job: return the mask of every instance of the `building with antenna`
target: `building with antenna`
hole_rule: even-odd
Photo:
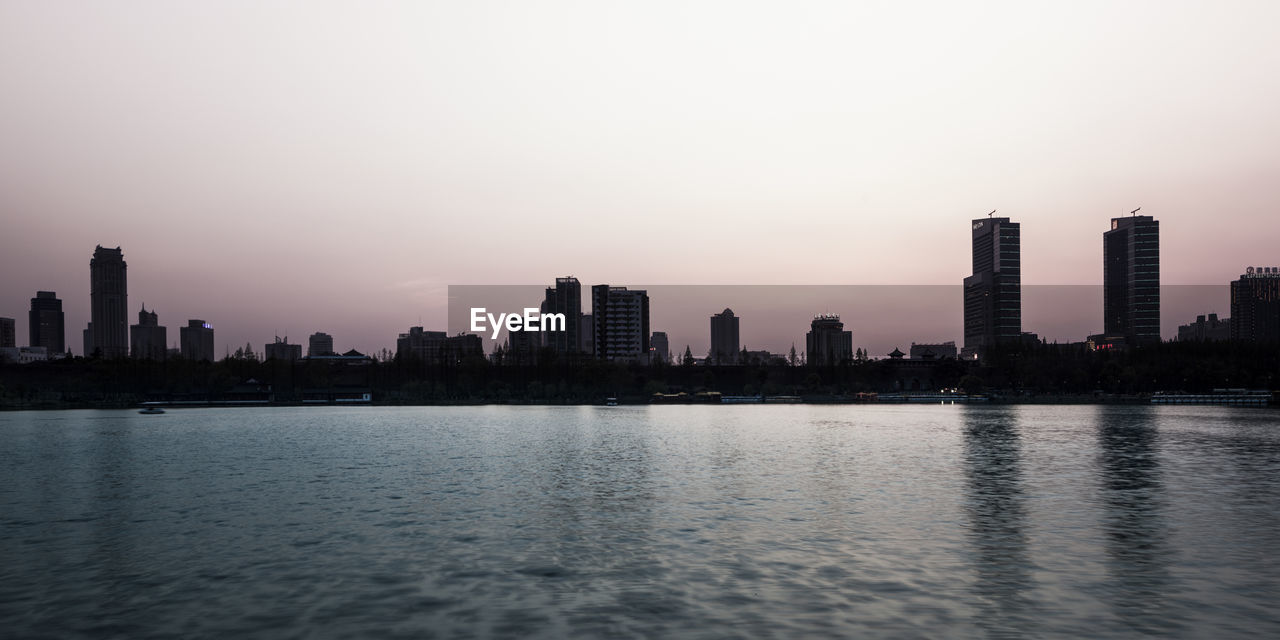
[[[1020,224],[1009,219],[992,217],[993,211],[988,218],[971,220],[972,275],[964,279],[964,350],[967,355],[976,355],[995,344],[1017,342],[1021,336]]]
[[[1140,208],[1134,210],[1129,217],[1112,218],[1110,229],[1103,234],[1104,286],[1104,335],[1121,337],[1129,344],[1160,342],[1160,290],[1159,223],[1151,216],[1135,215]]]

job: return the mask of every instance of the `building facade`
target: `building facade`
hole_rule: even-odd
[[[180,341],[182,357],[194,361],[214,361],[214,330],[211,324],[199,319],[190,319],[187,326],[180,328]]]
[[[56,293],[51,291],[38,291],[36,297],[30,300],[29,323],[29,345],[35,347],[44,347],[48,353],[66,353],[65,338],[64,313],[62,307],[62,301],[56,297]]]
[[[307,356],[312,357],[335,355],[332,335],[321,332],[313,333],[309,338]]]
[[[958,357],[958,352],[954,340],[940,343],[911,343],[909,351],[909,358],[912,360],[931,360],[949,358],[953,359]]]
[[[1231,283],[1230,339],[1239,341],[1259,343],[1280,343],[1280,267],[1249,267],[1241,277]]]
[[[594,285],[592,289],[592,313],[594,324],[595,357],[599,359],[624,362],[641,362],[648,357],[650,332],[649,321],[649,299],[645,290],[629,290],[625,287],[612,287],[608,285]]]
[[[721,365],[730,365],[739,364],[741,344],[740,339],[740,318],[736,316],[731,309],[726,308],[723,312],[710,316],[710,337],[711,341],[710,356],[714,364]]]
[[[807,364],[815,366],[828,366],[837,365],[853,359],[852,332],[845,329],[838,314],[821,314],[814,317],[811,323],[811,329],[806,335]]]
[[[167,332],[166,328],[158,324],[158,314],[153,311],[149,312],[143,306],[138,315],[138,324],[130,326],[130,355],[136,359],[163,360],[167,354]]]
[[[1104,334],[1111,336],[1122,336],[1131,344],[1160,342],[1160,277],[1159,254],[1159,223],[1152,216],[1130,216],[1111,219],[1111,229],[1103,233],[1104,243]]]
[[[127,315],[127,267],[120,248],[110,249],[97,246],[90,262],[91,280],[91,328],[90,335],[91,353],[96,353],[105,358],[117,358],[128,357],[129,337]]]
[[[973,274],[964,279],[964,344],[966,351],[979,353],[995,344],[1017,342],[1021,337],[1020,223],[1013,222],[1008,218],[985,218],[971,221],[972,266]]]
[[[16,324],[14,318],[0,318],[0,348],[11,348],[16,347]]]

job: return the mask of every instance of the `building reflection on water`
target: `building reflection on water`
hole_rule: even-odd
[[[1169,571],[1171,549],[1165,514],[1165,498],[1159,459],[1159,436],[1150,406],[1122,407],[1101,405],[1096,414],[1100,458],[1101,526],[1105,537],[1107,580],[1102,598],[1123,623],[1135,631],[1159,634],[1179,629],[1180,614],[1168,601],[1175,587]]]
[[[1035,587],[1028,547],[1028,521],[1021,455],[1021,440],[1018,407],[966,407],[964,413],[963,472],[966,483],[963,503],[968,522],[968,537],[976,576],[971,588],[976,597],[980,623],[995,635],[1018,632],[1025,633],[1034,627],[1036,617],[1028,593]]]

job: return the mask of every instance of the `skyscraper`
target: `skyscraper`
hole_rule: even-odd
[[[46,348],[47,353],[66,353],[65,340],[64,313],[62,309],[62,301],[56,297],[56,293],[49,291],[38,291],[36,297],[31,299],[31,305],[29,313],[29,346]]]
[[[985,218],[971,221],[972,261],[973,275],[964,279],[964,345],[966,351],[980,353],[986,348],[999,343],[1018,341],[1021,335],[1020,244],[1020,224],[1005,218]]]
[[[821,314],[814,317],[811,323],[811,330],[806,334],[807,364],[817,366],[837,365],[852,359],[853,352],[851,331],[844,330],[839,314]]]
[[[1280,267],[1249,267],[1243,275],[1231,284],[1230,339],[1240,341],[1270,343],[1280,343]]]
[[[94,352],[99,352],[102,358],[118,358],[128,356],[129,338],[127,315],[127,267],[120,248],[108,249],[97,245],[90,263],[91,271],[91,344]]]
[[[594,321],[595,357],[604,360],[631,362],[640,362],[647,357],[649,349],[649,299],[645,290],[629,290],[625,287],[612,287],[608,285],[594,285],[592,289],[592,314]]]
[[[1104,333],[1109,336],[1122,336],[1131,343],[1160,342],[1160,279],[1159,256],[1159,224],[1152,216],[1134,216],[1111,219],[1111,229],[1103,233],[1104,247]]]
[[[333,342],[332,336],[326,333],[318,332],[311,335],[309,340],[307,356],[312,357],[319,356],[334,355]]]
[[[723,312],[710,316],[711,359],[715,365],[729,365],[738,364],[741,345],[739,333],[739,318],[727,307]]]
[[[186,327],[180,327],[180,333],[181,353],[184,358],[195,361],[214,361],[214,329],[210,324],[198,319],[191,319]]]
[[[551,348],[558,354],[568,354],[581,352],[580,326],[582,313],[581,304],[581,285],[575,277],[561,277],[556,279],[555,287],[546,289],[544,301],[541,307],[541,314],[565,314],[565,330],[543,333],[543,345]]]
[[[134,359],[164,360],[167,354],[167,332],[166,328],[158,324],[158,314],[153,311],[147,312],[143,306],[138,315],[138,324],[130,326],[130,353]]]
[[[16,324],[14,318],[0,318],[0,348],[9,348],[16,347]]]

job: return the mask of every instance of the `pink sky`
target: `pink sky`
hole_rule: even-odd
[[[77,353],[88,312],[88,261],[95,245],[122,246],[129,265],[130,308],[155,308],[174,339],[187,318],[203,318],[216,326],[219,348],[327,330],[340,348],[379,349],[412,324],[444,329],[447,284],[542,283],[570,273],[589,283],[752,284],[957,284],[969,271],[968,220],[994,209],[1021,222],[1025,284],[1099,284],[1102,235],[1109,219],[1137,207],[1161,220],[1163,281],[1167,284],[1223,284],[1251,265],[1280,265],[1280,72],[1280,5],[1273,2],[906,3],[902,2],[387,3],[159,2],[118,3],[7,2],[0,5],[0,316],[16,317],[24,345],[28,302],[37,289],[57,290],[67,310],[67,341]]]

